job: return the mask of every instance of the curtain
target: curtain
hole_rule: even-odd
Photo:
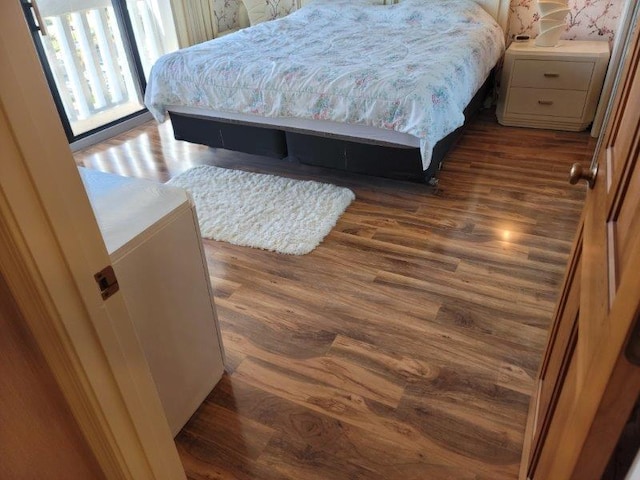
[[[179,44],[181,48],[212,39],[220,34],[238,29],[241,23],[249,24],[246,15],[246,11],[242,5],[242,0],[170,0],[178,35]]]
[[[173,14],[180,47],[182,48],[212,39],[217,33],[215,17],[215,0],[171,0],[171,6]]]

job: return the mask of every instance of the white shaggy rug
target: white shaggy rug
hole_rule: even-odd
[[[304,181],[275,176],[208,166],[199,166],[180,174],[167,183],[186,189],[192,196],[195,203],[202,235],[206,238],[288,254],[301,255],[311,252],[331,230],[342,213],[355,198],[354,193],[349,189],[313,181]]]

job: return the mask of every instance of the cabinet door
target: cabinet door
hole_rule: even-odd
[[[125,254],[113,262],[113,266],[125,295],[127,306],[133,320],[171,430],[175,437],[220,379],[224,370],[223,352],[207,267],[201,244],[201,238],[194,209],[188,207],[185,203],[155,225],[137,237],[138,242]]]
[[[619,82],[607,127],[587,177],[592,173],[593,182],[588,192],[580,229],[575,242],[571,261],[538,381],[538,392],[534,400],[529,429],[531,442],[525,448],[521,477],[534,480],[563,479],[587,480],[600,478],[623,427],[640,393],[640,368],[629,361],[626,352],[631,338],[631,346],[637,342],[631,335],[640,309],[640,172],[638,161],[640,151],[640,43],[637,30],[629,43],[624,69]]]

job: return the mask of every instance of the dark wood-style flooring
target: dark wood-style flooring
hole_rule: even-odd
[[[330,182],[351,188],[358,197],[321,245],[307,256],[289,256],[204,240],[228,361],[227,374],[175,440],[189,479],[323,479],[403,479],[517,479],[528,403],[584,197],[584,187],[567,184],[570,164],[589,161],[593,145],[587,134],[501,127],[492,112],[484,112],[472,123],[442,169],[438,187],[374,178],[208,148],[174,141],[169,125],[148,124],[75,155],[79,165],[163,182],[194,165],[207,164]]]

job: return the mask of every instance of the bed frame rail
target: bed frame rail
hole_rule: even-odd
[[[295,131],[278,128],[252,125],[226,120],[194,116],[169,112],[173,127],[175,138],[216,148],[222,148],[281,159],[287,157],[290,161],[305,164],[339,169],[351,172],[371,175],[395,179],[434,183],[435,176],[442,165],[445,157],[461,136],[464,126],[451,133],[436,144],[432,153],[432,160],[428,169],[423,170],[419,148],[362,143],[350,138],[330,136],[320,133]],[[480,110],[489,90],[493,85],[493,74],[488,79],[476,94],[465,110],[465,124]]]

